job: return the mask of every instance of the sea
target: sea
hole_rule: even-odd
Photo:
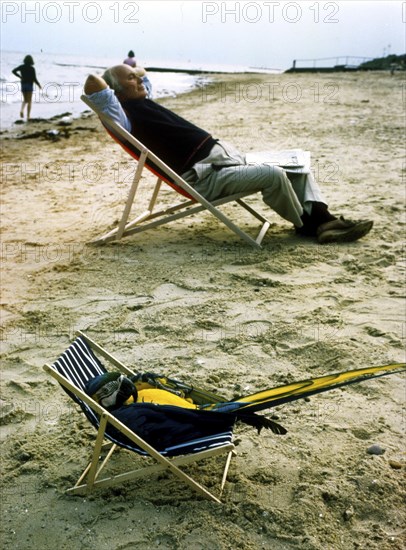
[[[69,113],[75,118],[88,108],[80,99],[83,92],[83,85],[89,73],[102,74],[106,68],[121,63],[122,59],[112,58],[63,54],[38,53],[32,54],[38,80],[42,86],[42,90],[34,86],[33,100],[31,114],[31,118],[41,118],[48,119],[58,115]],[[167,60],[159,60],[149,63],[150,67],[165,69],[165,72],[158,71],[148,71],[148,77],[152,85],[154,99],[182,94],[210,81],[210,75],[203,75],[187,74],[182,70],[194,70],[228,72],[245,72],[253,70],[246,67],[230,66],[183,66]],[[20,80],[12,74],[12,70],[23,63],[25,53],[2,50],[1,55],[0,96],[0,129],[4,130],[11,127],[18,121],[21,103]]]
[[[78,117],[88,107],[79,99],[83,93],[83,84],[89,74],[102,74],[107,67],[119,64],[123,60],[73,55],[39,54],[32,54],[38,80],[42,86],[42,90],[34,86],[31,118],[48,118],[69,112],[74,117]],[[21,101],[20,80],[12,74],[12,70],[22,64],[25,54],[20,52],[13,52],[1,51],[0,97],[1,107],[0,126],[2,130],[9,128],[19,119]],[[166,72],[149,72],[148,76],[153,88],[153,98],[161,98],[167,96],[174,96],[190,91],[203,80],[200,76],[175,71]],[[165,64],[161,64],[156,66],[165,68]]]

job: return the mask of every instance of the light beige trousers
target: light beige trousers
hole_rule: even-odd
[[[192,169],[181,175],[204,197],[210,201],[226,196],[242,192],[261,192],[264,202],[282,217],[298,227],[303,225],[301,218],[304,210],[311,215],[311,204],[316,201],[326,203],[316,182],[311,173],[301,173],[289,172],[280,167],[267,164],[247,164],[244,156],[228,143],[218,142],[213,148],[209,156],[194,165]]]

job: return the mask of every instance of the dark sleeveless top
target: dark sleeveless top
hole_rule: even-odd
[[[211,135],[168,109],[149,99],[123,101],[122,105],[131,122],[132,128],[131,133],[179,175],[187,171],[197,162],[208,156],[216,141]]]

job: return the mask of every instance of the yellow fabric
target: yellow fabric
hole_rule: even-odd
[[[138,391],[137,403],[143,403],[141,402],[176,406],[191,409],[197,409],[197,405],[196,405],[185,399],[165,390],[153,388],[146,388]],[[131,397],[124,403],[127,405],[131,404],[133,401],[133,397]]]
[[[156,386],[153,386],[147,382],[135,382],[135,384],[134,384],[137,390],[137,391],[141,391],[141,390],[154,388]]]
[[[332,389],[337,385],[349,383],[353,381],[359,381],[366,380],[370,377],[379,376],[380,372],[396,370],[405,368],[405,363],[394,364],[364,368],[333,374],[297,382],[269,389],[250,395],[238,398],[232,402],[240,405],[237,410],[248,410],[255,407],[259,410],[257,405],[261,405],[263,409],[272,407],[273,401],[283,398],[293,398],[297,396],[304,397],[313,391],[321,390],[326,391],[324,388]],[[220,409],[224,406],[221,402],[204,408],[207,410],[213,410]]]

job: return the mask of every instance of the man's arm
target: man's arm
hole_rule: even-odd
[[[108,87],[107,84],[102,77],[90,74],[87,78],[84,87],[84,91],[86,95],[90,95],[94,93],[98,92]]]
[[[112,117],[117,122],[128,131],[131,132],[131,123],[123,109],[114,92],[109,87],[103,78],[95,75],[89,75],[86,80],[84,86],[84,92],[89,98],[95,107]]]

